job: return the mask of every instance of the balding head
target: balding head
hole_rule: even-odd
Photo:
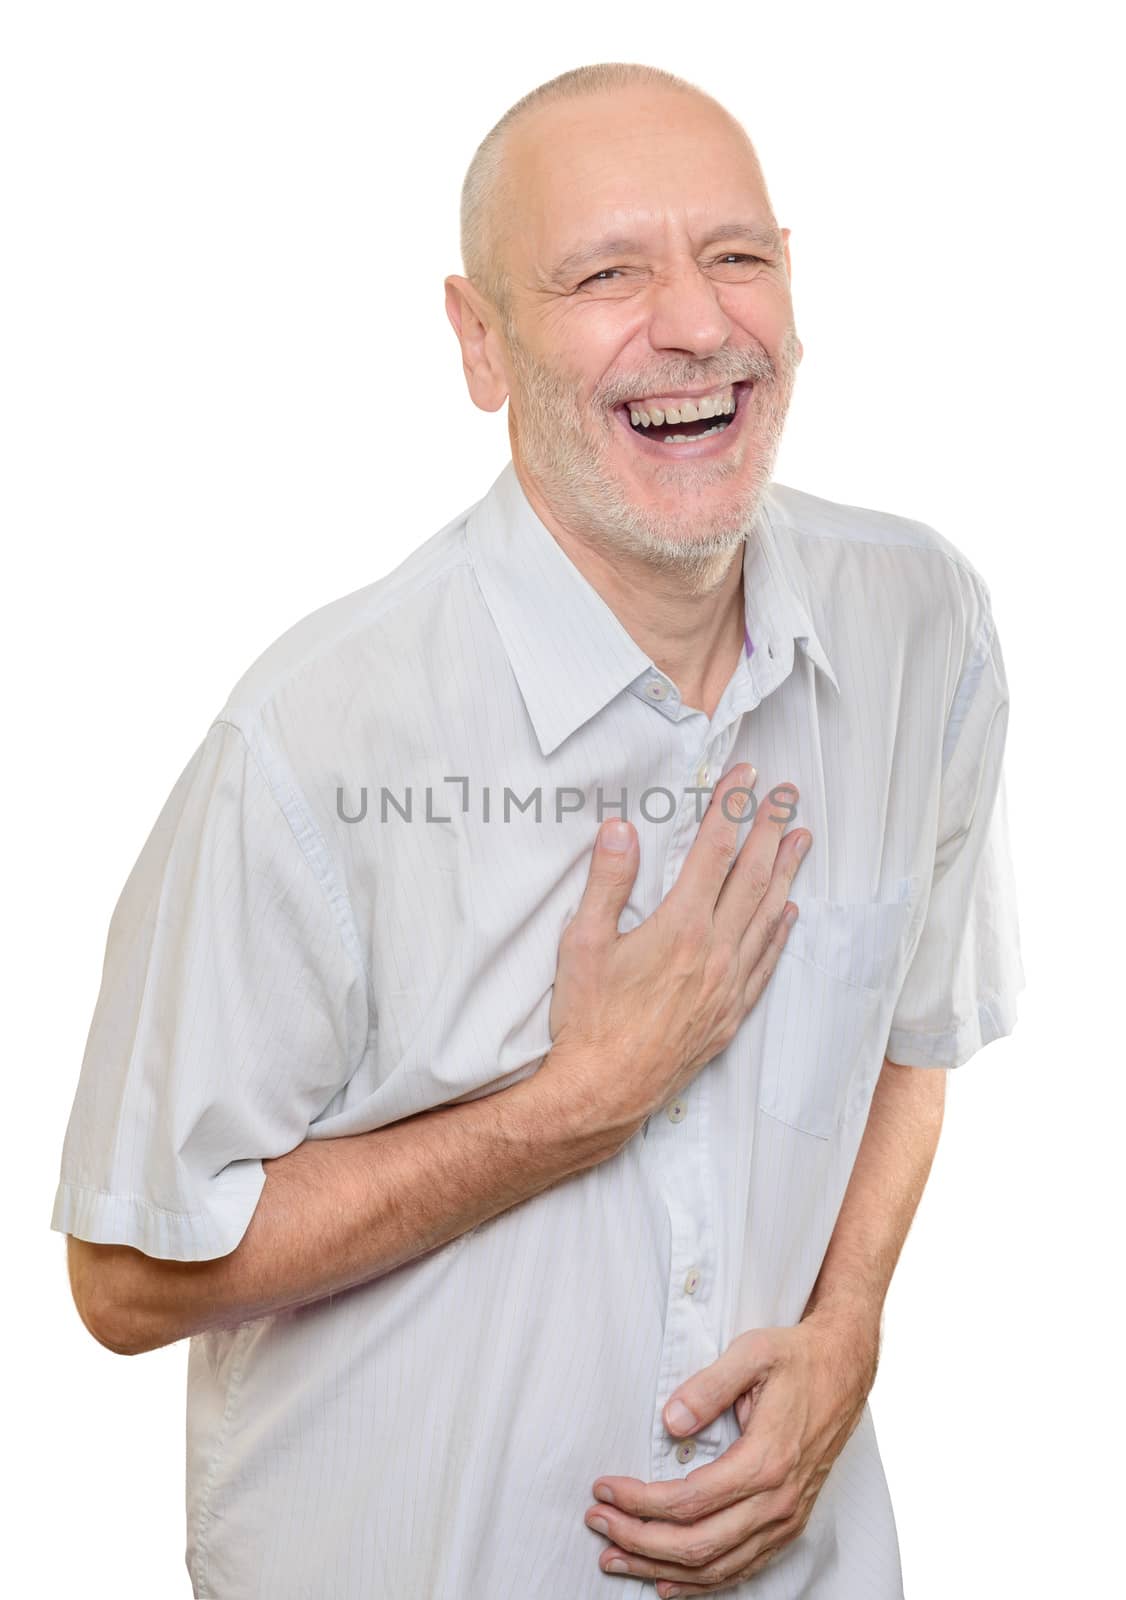
[[[697,110],[723,120],[736,140],[742,142],[765,198],[766,188],[756,154],[743,126],[720,103],[691,81],[662,69],[638,63],[614,62],[584,66],[565,72],[536,87],[511,106],[482,140],[472,159],[462,185],[460,207],[460,243],[464,274],[497,310],[508,327],[512,307],[512,278],[507,261],[512,240],[519,236],[526,205],[524,195],[537,176],[537,157],[548,154],[554,138],[583,124],[595,134],[599,106],[628,115],[628,106],[640,104],[654,112],[671,96],[692,98]]]

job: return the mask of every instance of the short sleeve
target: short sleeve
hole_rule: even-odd
[[[955,693],[945,733],[935,858],[924,924],[893,1014],[886,1056],[901,1065],[957,1067],[987,1044],[1012,1032],[1017,1019],[1016,997],[1026,985],[1020,950],[1015,882],[1011,857],[1003,760],[1007,729],[1009,696],[1002,652],[986,594],[979,633]]]
[[[365,1048],[368,1017],[367,982],[341,916],[315,829],[288,784],[279,796],[240,727],[217,719],[179,776],[126,882],[110,921],[102,977],[65,1139],[51,1227],[92,1242],[128,1244],[156,1258],[202,1260],[228,1254],[242,1238],[266,1181],[262,1160],[284,1154],[305,1139],[309,1126],[353,1071]]]

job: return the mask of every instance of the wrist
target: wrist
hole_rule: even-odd
[[[596,1062],[584,1046],[576,1044],[555,1044],[543,1059],[535,1072],[515,1086],[524,1091],[524,1110],[534,1137],[554,1142],[575,1171],[586,1169],[610,1158],[640,1129],[642,1122],[625,1118],[600,1103],[591,1088],[607,1075],[607,1062]]]
[[[881,1329],[883,1301],[861,1291],[839,1290],[818,1292],[816,1288],[807,1304],[801,1320],[836,1336],[862,1340],[878,1347]]]

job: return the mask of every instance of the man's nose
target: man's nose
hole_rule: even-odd
[[[651,307],[649,338],[654,349],[677,349],[687,351],[700,358],[713,354],[723,347],[730,335],[731,323],[721,304],[715,288],[693,263],[675,274],[668,275],[650,287]]]

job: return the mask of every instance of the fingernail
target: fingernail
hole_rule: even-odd
[[[600,1485],[595,1490],[595,1497],[602,1502],[613,1504],[615,1503],[613,1492],[608,1486]]]
[[[620,854],[629,848],[629,833],[626,824],[620,819],[611,819],[604,825],[601,835],[601,841],[605,849]]]
[[[599,1534],[608,1535],[609,1531],[609,1526],[605,1519],[598,1517],[593,1517],[588,1519],[587,1526]]]
[[[795,847],[795,852],[799,858],[803,858],[807,852],[812,842],[812,836],[806,832],[799,840]]]
[[[608,1572],[621,1573],[626,1573],[629,1569],[627,1563],[620,1558],[615,1557],[607,1562],[604,1570]]]
[[[681,1401],[673,1400],[666,1409],[666,1418],[670,1427],[678,1431],[688,1431],[694,1429],[697,1425],[697,1419]]]

